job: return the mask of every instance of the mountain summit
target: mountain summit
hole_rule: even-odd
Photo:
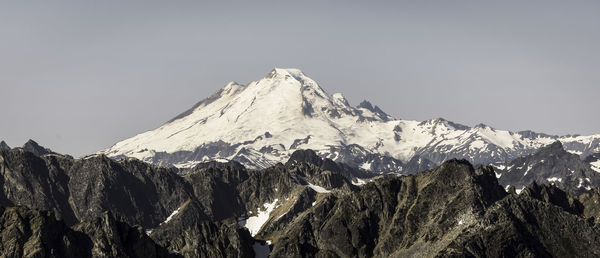
[[[496,129],[486,126],[469,127],[441,119],[423,121],[401,120],[391,117],[378,107],[366,101],[353,108],[340,92],[330,95],[300,70],[275,68],[265,78],[243,85],[233,82],[158,128],[119,142],[102,152],[112,157],[128,156],[163,165],[192,166],[200,162],[215,159],[228,159],[235,160],[251,168],[263,168],[288,159],[293,151],[300,149],[313,149],[321,156],[376,172],[399,172],[411,159],[431,163],[440,163],[450,158],[465,158],[477,164],[504,162],[519,156],[532,153],[538,148],[559,140],[563,142],[566,150],[580,154],[588,154],[600,151],[600,135],[559,137],[530,132],[516,133]]]

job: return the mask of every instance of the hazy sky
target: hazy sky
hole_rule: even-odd
[[[439,117],[469,125],[482,122],[496,128],[516,131],[527,129],[554,134],[585,134],[600,133],[600,48],[600,1],[422,1],[390,2],[308,1],[233,2],[179,1],[0,1],[0,137],[13,147],[22,145],[29,137],[56,151],[77,156],[95,152],[138,133],[155,128],[232,81],[244,83],[262,78],[274,67],[296,67],[317,81],[329,93],[342,92],[354,106],[366,98],[397,118],[423,120]]]

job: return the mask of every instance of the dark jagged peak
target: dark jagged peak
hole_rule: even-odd
[[[484,129],[488,128],[493,129],[493,128],[485,124],[481,123],[478,124],[473,127],[479,129]]]
[[[176,252],[186,257],[201,257],[250,257],[254,256],[252,245],[254,241],[248,231],[240,227],[235,219],[230,219],[218,221],[210,221],[207,216],[203,214],[202,207],[199,203],[189,200],[180,207],[176,213],[158,227],[152,230],[150,235],[155,241],[168,249]]]
[[[36,155],[36,156],[40,156],[48,154],[58,154],[49,149],[41,146],[36,142],[35,141],[30,139],[24,144],[22,148],[27,151],[28,151]]]
[[[526,196],[555,205],[561,207],[566,211],[573,214],[577,215],[581,215],[583,211],[583,207],[580,202],[575,199],[571,197],[565,192],[554,185],[539,184],[535,181],[529,185],[522,190],[521,195]]]
[[[376,115],[381,119],[384,121],[388,121],[390,118],[391,117],[377,106],[376,105],[374,106],[368,101],[367,100],[363,100],[357,107],[358,109],[362,108],[366,109],[370,111]]]
[[[294,151],[286,163],[286,166],[292,166],[299,163],[307,163],[312,164],[316,166],[321,166],[323,163],[323,159],[319,156],[317,155],[315,151],[308,149],[304,150],[298,150]]]
[[[4,141],[1,141],[0,144],[0,150],[9,150],[11,149],[9,145]]]
[[[402,177],[392,176],[384,176],[374,180],[355,191],[341,196],[327,196],[304,214],[286,224],[285,230],[271,234],[277,237],[271,254],[275,257],[296,257],[300,256],[313,257],[410,257],[415,256],[434,257],[438,249],[446,245],[440,244],[437,248],[435,242],[452,238],[471,225],[477,224],[478,218],[491,204],[504,197],[506,193],[497,183],[492,173],[486,169],[474,169],[466,160],[449,160],[437,168],[419,174]]]
[[[546,151],[559,152],[566,152],[563,147],[562,143],[560,141],[556,141],[551,144],[546,146],[545,147],[540,149],[540,153],[543,153],[546,149]]]
[[[158,245],[142,232],[140,227],[132,227],[114,217],[109,213],[105,213],[101,216],[92,220],[81,223],[70,228],[62,220],[56,220],[51,211],[42,211],[34,210],[23,207],[0,207],[0,249],[0,253],[7,257],[180,257],[175,254],[169,254],[168,250]]]
[[[530,130],[526,130],[524,131],[520,131],[516,133],[520,134],[523,138],[533,139],[531,140],[538,138],[546,138],[546,137],[550,138],[555,137],[544,133],[537,133]]]

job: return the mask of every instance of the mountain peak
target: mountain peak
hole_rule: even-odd
[[[0,150],[6,150],[4,149],[8,150],[11,149],[9,145],[4,141],[1,141],[0,144]]]
[[[27,151],[31,152],[37,156],[41,156],[47,154],[53,154],[54,152],[47,148],[45,148],[39,145],[38,143],[31,139],[29,139],[23,146],[22,148]]]
[[[298,80],[299,79],[306,76],[300,69],[294,68],[275,68],[265,77],[268,78],[286,77],[287,76],[292,77]]]
[[[465,157],[478,164],[509,160],[519,155],[529,153],[556,140],[561,140],[569,151],[576,150],[584,154],[600,151],[598,144],[600,137],[576,138],[561,138],[557,136],[536,135],[534,139],[503,130],[496,130],[481,124],[473,128],[451,122],[441,118],[423,122],[397,119],[388,115],[376,105],[365,100],[356,107],[350,106],[342,94],[329,95],[313,80],[296,68],[274,68],[268,75],[245,85],[230,82],[220,90],[160,127],[117,143],[103,152],[112,157],[128,156],[159,164],[176,164],[182,166],[190,166],[212,159],[223,159],[234,160],[253,168],[263,168],[287,160],[297,149],[312,149],[319,155],[337,162],[344,162],[363,167],[376,167],[386,171],[397,171],[398,164],[395,159],[406,162],[417,155],[438,164],[451,157]],[[389,158],[391,164],[385,168],[378,163],[371,162],[371,154]]]

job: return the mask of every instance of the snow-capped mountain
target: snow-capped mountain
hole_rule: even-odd
[[[558,140],[562,142],[566,150],[581,155],[586,155],[600,151],[600,135],[584,136],[554,136],[526,131],[517,133],[492,128],[483,124],[471,127],[454,123],[440,118],[421,122],[417,121],[396,119],[388,115],[379,108],[366,101],[355,107],[351,106],[341,93],[328,94],[313,80],[297,69],[276,69],[263,78],[245,85],[232,82],[214,94],[158,128],[119,142],[102,152],[112,157],[128,156],[138,158],[148,162],[181,167],[192,166],[202,161],[217,159],[235,160],[251,168],[262,168],[287,160],[292,152],[298,149],[313,149],[321,156],[376,172],[394,172],[408,173],[407,164],[421,169],[451,158],[465,158],[476,164],[503,162],[532,153],[537,149]]]

